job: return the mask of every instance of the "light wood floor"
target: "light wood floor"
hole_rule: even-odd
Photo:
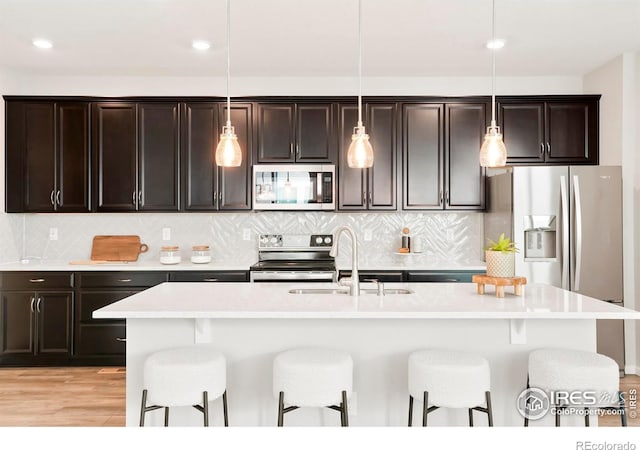
[[[105,368],[95,367],[62,367],[60,368],[0,368],[0,426],[72,426],[76,427],[125,426],[125,369],[114,367]],[[640,395],[640,376],[628,375],[621,380],[621,387],[627,399],[635,388],[636,395]],[[640,426],[640,402],[637,409],[629,408],[627,414],[629,426]],[[619,426],[620,420],[618,416],[604,416],[599,419],[600,426]]]

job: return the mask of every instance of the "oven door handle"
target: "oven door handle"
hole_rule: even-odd
[[[332,281],[335,272],[319,271],[253,271],[250,273],[251,281],[262,281],[285,280],[299,281],[312,280],[323,280]]]

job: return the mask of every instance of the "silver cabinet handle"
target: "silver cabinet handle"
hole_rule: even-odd
[[[293,155],[293,143],[290,143],[290,155]]]
[[[132,193],[132,202],[135,206],[136,204],[136,193],[134,190]]]
[[[126,338],[116,337],[115,340],[119,342],[126,342]]]
[[[31,313],[33,313],[35,312],[34,307],[35,297],[31,297],[30,302],[30,307]]]
[[[438,203],[439,205],[443,204],[444,201],[443,192],[441,189],[439,192],[439,203]]]
[[[41,283],[45,281],[45,279],[43,278],[33,278],[29,280],[32,283]]]
[[[138,202],[139,206],[141,206],[143,202],[142,199],[143,201],[143,193],[141,189],[138,193]]]
[[[296,144],[296,155],[298,155],[299,157],[300,152],[299,148],[299,144],[297,142]]]
[[[447,189],[445,192],[445,201],[448,206],[450,202],[449,194],[449,192]]]
[[[38,297],[36,305],[36,310],[39,314],[41,311],[40,306],[42,299],[41,297]]]
[[[213,201],[215,204],[217,197],[217,190],[214,190],[213,193]]]
[[[363,195],[362,200],[363,206],[366,206],[367,204],[366,196],[366,192],[363,192]]]
[[[544,143],[540,143],[540,155],[543,155],[545,150],[545,145]]]
[[[54,205],[55,207],[55,199],[54,201],[55,190],[52,190],[50,196],[50,201],[53,207]]]
[[[372,194],[373,193],[369,192],[369,206],[372,206]]]
[[[548,141],[546,145],[547,149],[547,155],[550,156],[551,147],[549,142]]]
[[[222,201],[222,196],[223,198],[222,192],[221,190],[218,194],[218,198],[221,203]]]
[[[219,280],[216,278],[204,278],[203,281],[208,282],[216,282]]]
[[[122,278],[124,279],[119,279],[116,281],[126,283],[128,282],[130,282],[133,280],[129,278]]]
[[[58,206],[61,206],[61,192],[59,189],[56,194],[56,201]]]

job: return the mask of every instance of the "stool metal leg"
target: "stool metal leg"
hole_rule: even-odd
[[[428,403],[428,391],[424,391],[423,396],[423,427],[427,427]]]
[[[474,409],[470,408],[468,409],[469,425],[471,427],[475,426],[474,425],[473,418],[473,410]]]
[[[283,398],[284,396],[284,392],[280,390],[279,397],[278,420],[278,427],[282,427],[283,426],[284,408],[284,402]]]
[[[208,392],[204,390],[203,395],[203,410],[204,422],[204,426],[207,427],[209,426],[209,418],[208,397]]]
[[[619,406],[621,421],[621,426],[623,427],[627,427],[627,422],[625,406],[625,401],[624,396],[622,391],[618,391],[619,399]]]
[[[413,412],[413,398],[410,394],[409,399],[409,405],[408,422],[408,426],[411,427],[412,426]]]
[[[343,417],[343,424],[344,428],[349,426],[348,419],[348,412],[347,393],[343,389],[342,394],[342,411],[341,413]]]
[[[556,427],[560,427],[560,416],[559,412],[562,408],[563,407],[558,407],[556,408],[555,417],[555,425]]]
[[[490,391],[486,391],[485,393],[487,410],[488,418],[488,423],[489,427],[493,427],[493,416],[492,411],[491,396]]]
[[[146,411],[146,407],[147,391],[145,388],[142,393],[142,399],[140,417],[140,427],[144,427],[144,423]]]
[[[223,394],[223,408],[224,422],[224,426],[226,427],[230,426],[228,424],[228,409],[227,398],[227,394],[226,389]]]
[[[167,427],[168,427],[169,423],[169,407],[165,407],[164,410],[164,426]]]
[[[528,399],[526,399],[525,402],[524,427],[528,427],[529,423],[528,415],[529,413],[529,407],[528,409],[529,403],[530,403]],[[527,378],[526,389],[529,389],[530,387],[529,381],[529,377],[527,374]]]
[[[589,408],[585,407],[584,409],[585,413],[585,426],[587,427],[591,426],[590,425]]]

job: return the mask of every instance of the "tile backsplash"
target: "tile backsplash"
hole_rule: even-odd
[[[15,261],[22,258],[30,258],[59,262],[90,259],[93,235],[124,234],[139,235],[142,242],[150,246],[149,252],[140,255],[139,261],[157,261],[161,245],[179,245],[184,259],[188,259],[192,245],[209,244],[214,261],[252,265],[257,259],[257,235],[265,233],[332,233],[338,226],[347,224],[353,227],[358,236],[360,266],[387,264],[404,262],[404,256],[395,254],[400,246],[400,235],[403,227],[409,227],[412,236],[420,236],[424,253],[411,257],[416,264],[428,264],[443,261],[462,264],[476,264],[482,260],[482,213],[343,213],[315,212],[252,212],[247,213],[186,213],[182,214],[154,213],[120,214],[4,214],[0,222],[2,262]],[[338,262],[348,261],[351,245],[342,245]],[[171,241],[162,241],[162,228],[171,228]],[[58,228],[58,240],[49,240],[49,228]],[[250,240],[242,240],[248,229]]]

